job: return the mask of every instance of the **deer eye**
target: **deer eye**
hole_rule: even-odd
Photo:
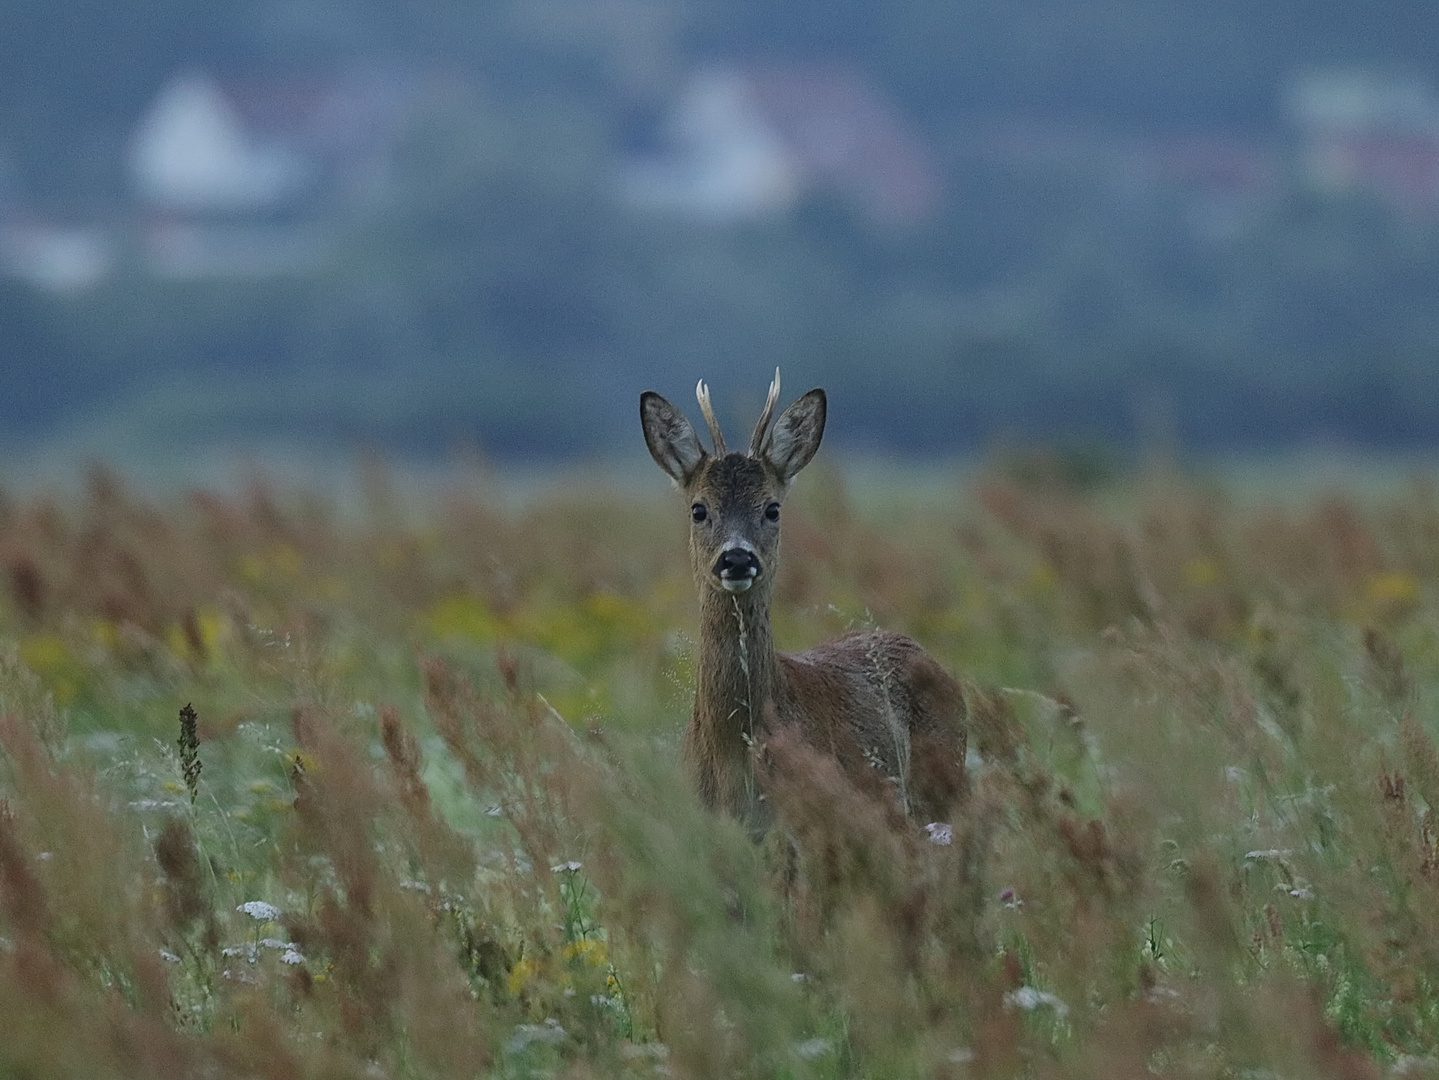
[[[708,515],[707,508],[701,503],[694,503],[691,508],[692,520],[696,523],[701,523],[707,520]]]
[[[776,502],[771,502],[764,508],[764,517],[771,522],[778,522],[780,515],[780,505]]]

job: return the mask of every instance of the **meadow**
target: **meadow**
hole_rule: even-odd
[[[901,827],[817,757],[771,778],[783,825],[761,841],[698,806],[677,753],[689,709],[697,608],[684,545],[686,510],[667,489],[572,485],[517,504],[480,473],[419,497],[371,465],[357,506],[279,485],[152,496],[97,466],[78,493],[5,494],[0,507],[0,1077],[186,1077],[1439,1077],[1439,712],[1439,494],[1429,480],[1274,498],[1158,467],[1092,484],[1040,455],[916,488],[859,496],[838,467],[815,464],[788,503],[775,615],[780,648],[798,648],[859,625],[908,631],[965,680],[971,724],[968,793],[949,821]]]

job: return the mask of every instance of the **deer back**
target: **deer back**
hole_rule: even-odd
[[[887,630],[853,632],[797,653],[778,656],[784,706],[776,706],[777,720],[798,726],[806,742],[835,756],[848,777],[864,790],[874,790],[874,780],[911,815],[927,820],[939,820],[965,788],[966,708],[963,686],[910,637]]]

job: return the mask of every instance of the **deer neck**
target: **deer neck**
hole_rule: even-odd
[[[706,587],[701,600],[701,637],[698,661],[695,723],[705,729],[706,741],[724,756],[747,756],[750,743],[764,730],[766,705],[778,697],[779,669],[771,632],[769,590],[761,586],[743,594],[730,594]]]

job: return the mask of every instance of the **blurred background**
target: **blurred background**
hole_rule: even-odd
[[[408,0],[242,0],[226,5],[162,0],[0,0],[0,450],[9,456],[88,454],[173,468],[265,447],[301,456],[373,450],[403,461],[441,460],[458,444],[500,461],[641,460],[635,396],[657,388],[688,408],[701,375],[733,428],[751,424],[776,363],[791,394],[822,383],[832,395],[830,442],[857,453],[948,458],[1011,442],[1131,449],[1158,442],[1204,452],[1266,453],[1311,446],[1421,452],[1439,442],[1439,15],[1423,1],[1267,0]]]

